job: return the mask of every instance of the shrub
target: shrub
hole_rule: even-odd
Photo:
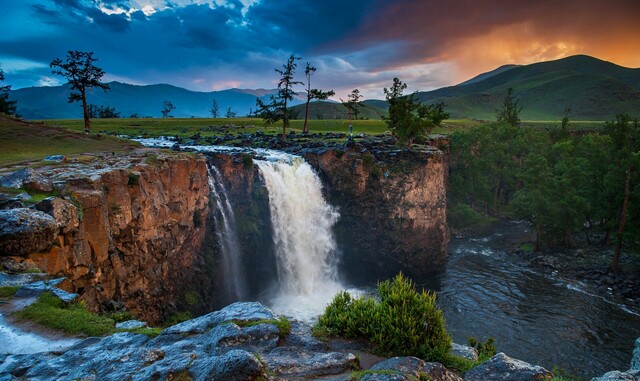
[[[482,224],[488,220],[484,216],[477,212],[468,205],[463,203],[457,203],[448,210],[448,218],[450,225],[456,228],[460,228]]]
[[[417,356],[428,360],[442,357],[451,350],[451,338],[446,329],[442,311],[436,307],[436,293],[425,291],[418,292],[411,280],[400,274],[393,279],[378,284],[379,301],[368,297],[354,298],[347,292],[338,293],[319,319],[315,331],[325,330],[332,334],[350,338],[364,338],[370,340],[376,347],[376,351],[385,356]]]
[[[243,164],[246,169],[251,169],[253,166],[253,156],[250,154],[245,154],[242,154],[242,160]]]

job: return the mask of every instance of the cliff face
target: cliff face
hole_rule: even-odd
[[[79,293],[91,310],[106,310],[123,304],[127,310],[149,322],[159,322],[175,311],[177,302],[182,310],[199,301],[205,278],[203,257],[199,254],[206,232],[209,190],[205,157],[188,154],[160,154],[150,151],[124,156],[108,156],[85,158],[86,162],[70,163],[60,168],[43,168],[38,172],[50,178],[63,195],[59,198],[43,201],[36,207],[54,216],[59,226],[54,243],[47,250],[25,254],[26,258],[48,273],[65,276],[69,279],[66,289]]]
[[[368,281],[387,278],[401,271],[413,277],[428,275],[443,269],[449,237],[446,222],[446,184],[447,162],[445,152],[432,147],[427,147],[420,150],[382,150],[372,151],[351,149],[347,151],[329,150],[305,153],[305,157],[319,172],[324,181],[329,201],[339,208],[341,217],[336,227],[337,238],[343,252],[341,268],[347,277],[353,280]]]

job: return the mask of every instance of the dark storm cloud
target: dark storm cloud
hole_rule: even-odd
[[[0,15],[0,20],[11,24],[8,34],[0,38],[0,63],[4,57],[48,64],[54,57],[62,57],[68,49],[94,51],[110,78],[139,83],[167,82],[193,89],[208,90],[231,84],[248,87],[271,87],[275,79],[273,69],[280,66],[291,52],[303,56],[300,67],[308,60],[319,68],[316,80],[320,86],[339,88],[377,88],[388,84],[393,76],[399,76],[421,89],[442,86],[509,62],[524,63],[579,53],[591,54],[615,61],[636,57],[637,67],[640,63],[637,0],[541,0],[533,2],[519,2],[507,0],[371,0],[343,1],[262,0],[254,3],[247,9],[237,0],[228,1],[224,6],[190,4],[185,0],[174,0],[151,12],[139,10],[117,14],[116,9],[130,10],[132,2],[128,0],[30,0],[15,3],[14,9],[23,19]],[[40,76],[51,76],[47,69],[27,65],[28,69],[13,76],[25,82],[14,83],[17,87],[34,84]],[[138,7],[146,2],[137,0]]]

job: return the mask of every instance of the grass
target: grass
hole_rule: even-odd
[[[351,372],[349,377],[349,381],[357,381],[367,375],[395,375],[400,374],[400,372],[393,370],[360,370],[358,371],[353,371]]]
[[[0,287],[0,298],[9,298],[16,294],[16,293],[20,287],[21,286],[4,286]]]
[[[46,292],[39,297],[36,302],[30,305],[16,314],[19,319],[29,320],[50,328],[57,329],[72,334],[80,334],[90,336],[100,336],[113,333],[115,328],[115,321],[108,317],[96,315],[87,310],[83,303],[74,302],[66,303],[62,301],[52,293]]]
[[[291,324],[287,318],[282,316],[278,319],[263,319],[252,321],[231,320],[233,323],[241,327],[249,327],[261,324],[271,324],[275,325],[279,330],[279,334],[280,338],[284,338],[290,333],[291,329]]]
[[[40,160],[51,155],[61,155],[70,156],[88,152],[123,152],[140,146],[136,143],[114,137],[95,134],[87,135],[60,128],[52,128],[48,125],[25,122],[0,113],[0,167],[14,165],[25,162]]]
[[[156,327],[140,327],[142,328],[124,329],[116,329],[115,332],[127,332],[146,335],[152,338],[156,337],[160,335],[162,331],[162,328]]]

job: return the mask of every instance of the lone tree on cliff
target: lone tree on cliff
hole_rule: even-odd
[[[497,122],[503,122],[511,126],[515,127],[519,125],[521,121],[519,115],[522,110],[522,106],[519,106],[519,101],[513,94],[513,89],[509,88],[501,106],[496,112]]]
[[[9,115],[16,115],[16,101],[11,101],[7,98],[9,98],[9,92],[11,88],[11,85],[2,85],[2,82],[4,82],[5,78],[3,70],[0,67],[0,112],[5,113]]]
[[[392,87],[390,89],[384,88],[385,95],[389,103],[389,115],[385,120],[390,128],[402,143],[406,143],[408,148],[411,149],[413,142],[417,139],[422,138],[427,134],[436,126],[440,125],[442,121],[448,118],[449,114],[444,111],[444,103],[428,104],[421,104],[414,98],[414,94],[404,96],[403,91],[408,86],[397,78],[394,78]]]
[[[303,133],[308,133],[308,124],[309,107],[310,103],[313,99],[320,100],[325,100],[331,96],[335,95],[335,91],[331,90],[325,92],[319,89],[311,89],[311,76],[318,70],[307,62],[305,70],[306,83],[307,87],[306,90],[307,96],[305,110],[305,118],[303,128]]]
[[[274,69],[280,76],[277,95],[270,97],[270,102],[266,104],[257,97],[256,102],[258,109],[256,113],[264,119],[266,124],[271,124],[283,119],[282,139],[286,139],[286,131],[289,126],[289,119],[288,102],[293,100],[293,96],[298,94],[293,90],[293,86],[304,83],[298,81],[294,81],[294,75],[297,65],[296,61],[302,59],[292,54],[287,61],[287,63],[283,65],[283,69]]]
[[[65,62],[58,58],[54,59],[50,64],[53,74],[60,75],[66,78],[71,87],[71,93],[68,99],[69,103],[80,101],[82,102],[84,121],[84,130],[87,134],[90,130],[90,120],[88,110],[86,95],[87,90],[93,87],[102,88],[105,92],[109,90],[109,86],[101,82],[101,78],[104,76],[105,72],[93,63],[99,60],[93,57],[93,52],[72,51],[68,51]]]

